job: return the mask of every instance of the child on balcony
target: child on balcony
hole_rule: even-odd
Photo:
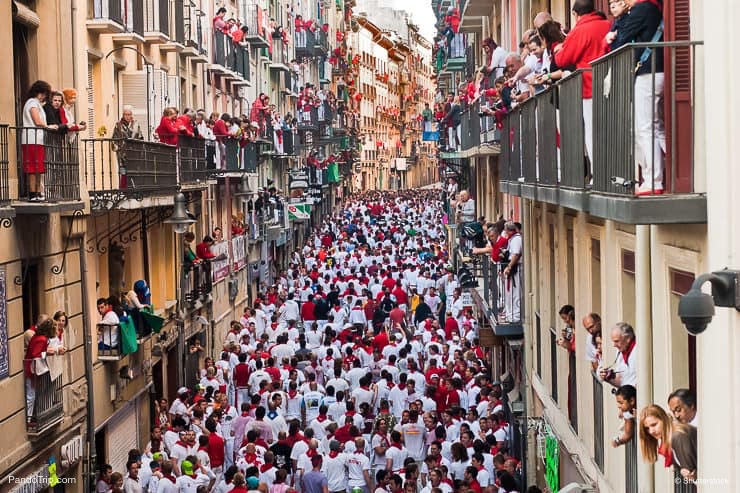
[[[627,443],[633,439],[635,430],[636,400],[636,389],[631,385],[623,385],[617,389],[615,396],[618,410],[619,410],[619,417],[623,422],[618,434],[611,442],[612,447],[616,448]]]

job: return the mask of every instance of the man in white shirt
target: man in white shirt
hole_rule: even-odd
[[[348,477],[346,468],[348,455],[341,452],[341,444],[336,440],[332,440],[329,445],[329,454],[324,457],[322,471],[326,474],[329,493],[344,493],[347,491]]]
[[[612,368],[602,368],[599,373],[601,377],[604,381],[617,388],[623,385],[631,385],[636,387],[638,383],[637,366],[637,361],[636,338],[634,330],[628,323],[620,322],[613,327],[610,333],[610,336],[614,346],[618,351],[615,363]]]
[[[418,410],[412,409],[409,414],[409,422],[401,426],[401,433],[405,444],[408,450],[408,455],[418,462],[423,460],[426,452],[426,432],[424,426],[419,424]]]

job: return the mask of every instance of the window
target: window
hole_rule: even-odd
[[[622,321],[628,322],[630,325],[634,325],[636,316],[635,297],[635,253],[624,248],[621,252],[622,260],[622,272],[621,277],[622,297]]]
[[[601,313],[601,270],[600,247],[600,240],[593,238],[591,240],[591,287],[592,293],[591,298],[592,302],[591,310],[595,313]]]
[[[27,260],[23,260],[21,266],[22,286],[23,314],[24,330],[30,327],[36,323],[36,318],[42,310],[40,304],[40,300],[41,286],[39,282],[40,263],[40,259],[31,259]]]

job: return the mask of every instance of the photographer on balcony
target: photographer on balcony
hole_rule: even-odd
[[[635,65],[634,100],[634,133],[635,157],[644,182],[636,189],[636,195],[663,194],[663,159],[666,148],[666,141],[662,110],[664,86],[664,54],[662,48],[634,49]],[[661,4],[656,0],[623,0],[630,12],[620,17],[618,30],[609,32],[605,38],[611,49],[615,50],[626,43],[655,43],[663,40],[663,15]]]

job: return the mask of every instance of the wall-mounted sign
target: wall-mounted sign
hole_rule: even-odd
[[[305,220],[310,219],[311,206],[307,203],[297,203],[295,204],[287,204],[286,209],[289,220]]]
[[[77,436],[61,446],[61,461],[63,467],[68,468],[72,467],[81,459],[83,451],[83,441],[82,436]]]

